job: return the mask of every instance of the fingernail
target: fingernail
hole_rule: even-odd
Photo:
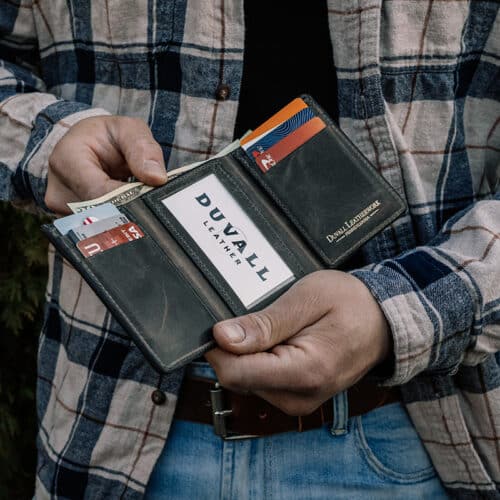
[[[221,325],[222,331],[227,340],[231,343],[240,343],[246,338],[246,334],[244,330],[240,325],[236,323],[228,324]]]

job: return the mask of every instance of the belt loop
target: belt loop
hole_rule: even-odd
[[[333,423],[330,431],[333,436],[339,436],[344,435],[348,433],[348,423],[349,415],[348,398],[347,391],[342,391],[334,396],[332,399],[333,409]]]

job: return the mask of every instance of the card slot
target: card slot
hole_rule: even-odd
[[[58,234],[54,227],[46,226],[42,229],[50,240],[69,262],[76,268],[134,340],[151,364],[161,371],[169,372],[183,365],[199,356],[214,345],[211,330],[212,326],[219,320],[206,305],[203,299],[147,233],[142,238],[109,249],[86,259],[82,256],[69,239]]]
[[[170,369],[185,361],[182,357],[187,351],[192,360],[208,347],[212,339],[211,328],[218,320],[208,308],[193,286],[186,280],[177,268],[152,239],[146,234],[143,238],[111,249],[91,257],[88,263],[99,280],[128,313],[129,318],[141,332],[148,345],[166,365]]]
[[[405,210],[405,205],[395,192],[344,135],[315,106],[313,102],[309,100],[319,116],[326,121],[328,126],[292,152],[264,173],[241,149],[235,152],[235,157],[252,175],[288,218],[328,267],[336,267],[356,249],[394,220]]]
[[[71,244],[74,244],[76,249],[80,254],[83,259],[89,264],[97,258],[98,258],[104,254],[112,255],[120,250],[122,246],[127,245],[131,245],[133,246],[143,239],[148,236],[144,233],[144,237],[126,242],[110,248],[98,253],[85,257],[78,249],[75,243],[70,240]]]

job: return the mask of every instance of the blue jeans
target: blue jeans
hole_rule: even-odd
[[[392,499],[443,499],[448,497],[403,406],[395,403],[376,409],[362,416],[348,419],[346,415],[347,403],[345,395],[341,394],[333,398],[337,417],[333,425],[302,433],[294,432],[238,441],[224,441],[214,434],[211,426],[178,420],[174,422],[164,450],[152,474],[146,493],[146,499],[269,499]],[[196,367],[196,375],[206,375],[207,368]]]

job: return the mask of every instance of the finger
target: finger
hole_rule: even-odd
[[[251,393],[256,395],[287,414],[296,416],[307,415],[311,413],[322,404],[328,396],[322,398],[310,391],[298,391],[288,387],[283,387],[282,384],[277,384],[275,377],[269,385],[269,381],[265,381],[266,389],[257,389],[252,385],[250,388],[247,384],[232,380],[231,377],[219,372],[215,366],[221,367],[228,362],[228,356],[234,356],[219,349],[215,349],[205,354],[207,359],[216,371],[219,381],[223,387],[239,393]],[[289,385],[292,379],[288,378],[287,383]],[[252,380],[247,378],[247,382],[252,383]]]
[[[117,148],[121,151],[132,174],[140,181],[153,186],[163,185],[167,180],[167,175],[162,150],[160,146],[153,136],[151,131],[145,122],[135,118],[117,117],[117,119],[109,122],[110,131]]]
[[[64,168],[64,165],[53,165],[54,176],[58,177],[63,184],[76,195],[76,199],[67,201],[87,200],[99,197],[123,185],[123,182],[113,179],[101,168],[98,158],[89,152],[85,148],[81,148],[81,154],[74,155],[78,158],[77,164],[73,164],[71,168]]]
[[[256,391],[255,395],[263,399],[283,412],[292,416],[304,416],[309,415],[315,411],[320,406],[325,402],[321,399],[327,400],[328,396],[325,398],[311,397],[306,394],[300,394],[290,391],[280,390],[268,391]]]
[[[331,307],[321,296],[317,291],[322,289],[314,286],[310,280],[302,280],[295,285],[268,307],[260,311],[221,322],[215,325],[213,331],[215,339],[222,348],[233,353],[242,354],[265,351],[282,342],[299,332],[304,328],[311,325],[323,317]]]
[[[230,389],[241,391],[248,391],[285,390],[300,393],[315,391],[319,388],[314,370],[305,352],[295,346],[278,346],[271,352],[264,352],[238,356],[218,348],[212,350],[205,354],[206,359],[213,367],[222,385]]]
[[[297,377],[301,380],[296,380],[287,374],[281,381],[276,377],[276,372],[272,373],[274,377],[261,381],[238,371],[242,378],[239,380],[225,372],[225,368],[231,370],[232,358],[240,360],[244,358],[254,357],[260,355],[250,355],[239,357],[225,352],[220,349],[215,349],[205,354],[206,358],[214,368],[222,386],[235,392],[242,393],[252,393],[262,398],[285,413],[295,416],[301,416],[310,414],[320,406],[330,396],[324,391],[309,388],[297,387],[305,381],[303,376]],[[298,386],[293,386],[294,381]],[[237,369],[241,369],[240,363]],[[263,361],[267,364],[267,360]]]
[[[44,201],[48,209],[57,214],[62,215],[66,215],[72,213],[67,204],[67,203],[79,200],[78,196],[69,188],[60,181],[57,177],[49,175]]]

